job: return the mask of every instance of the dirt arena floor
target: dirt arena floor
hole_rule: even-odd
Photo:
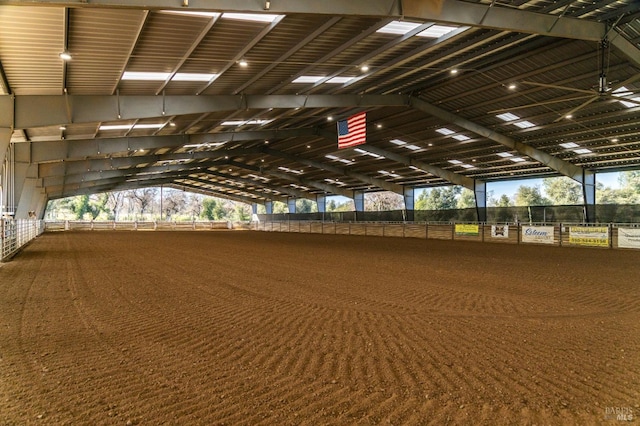
[[[0,425],[365,425],[372,424],[413,425],[581,425],[622,424],[617,415],[640,417],[640,252],[392,238],[266,233],[243,231],[206,232],[72,232],[43,234],[11,261],[0,266]]]

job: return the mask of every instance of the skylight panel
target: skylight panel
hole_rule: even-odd
[[[586,148],[581,148],[577,149],[574,149],[573,151],[578,154],[587,154],[592,153],[592,151]]]
[[[303,174],[303,171],[301,170],[297,170],[288,168],[288,167],[281,166],[277,169],[290,173],[295,174]]]
[[[521,118],[516,115],[511,113],[504,113],[496,116],[498,118],[504,121],[510,121],[519,120],[517,119]]]
[[[406,145],[407,143],[407,142],[397,139],[394,139],[390,140],[390,143],[400,146]]]
[[[391,172],[384,170],[379,170],[378,172],[383,175],[395,178],[397,178],[401,177],[400,175],[393,172]]]
[[[438,38],[451,32],[457,29],[457,27],[449,26],[437,25],[433,25],[427,29],[417,34],[417,36],[421,37]]]
[[[562,143],[558,145],[566,149],[575,148],[579,147],[579,145],[573,142],[565,142],[567,143]]]
[[[441,134],[446,135],[446,136],[451,135],[455,133],[454,131],[447,128],[440,128],[435,131]]]
[[[267,124],[273,121],[274,120],[262,119],[254,119],[250,120],[235,120],[225,121],[220,125],[227,126],[232,126],[253,125],[262,125]]]
[[[376,31],[376,32],[381,33],[392,34],[403,35],[413,30],[422,24],[412,22],[400,21],[392,21],[386,25]]]
[[[368,151],[358,148],[354,148],[354,151],[360,154],[371,156],[377,159],[381,159],[385,157],[382,156]]]
[[[526,160],[520,157],[513,157],[508,159],[512,160],[511,161],[516,163],[521,162],[526,162]]]
[[[340,159],[339,158],[339,157],[332,155],[325,155],[325,157],[335,161],[336,160]]]
[[[513,154],[506,152],[502,152],[495,154],[503,158],[513,157]]]
[[[325,83],[334,84],[343,84],[348,82],[352,80],[354,78],[352,77],[343,77],[335,76],[337,77],[333,77],[326,81]]]
[[[273,22],[283,15],[271,14],[260,14],[238,13],[224,13],[222,16],[223,19],[228,19],[248,21],[269,23]]]
[[[201,17],[214,18],[220,16],[220,13],[213,12],[197,11],[190,11],[170,10],[164,10],[161,12],[171,14],[188,15]]]
[[[122,76],[122,80],[136,80],[157,81],[165,81],[172,74],[165,72],[137,72],[125,71]]]
[[[528,128],[535,127],[535,124],[532,123],[528,121],[524,120],[513,124],[516,126],[523,129]]]
[[[164,127],[164,124],[161,123],[157,124],[138,124],[134,125],[132,124],[110,125],[101,125],[98,129],[104,131],[113,130],[129,130],[133,128],[137,130],[138,129],[158,129]]]
[[[457,165],[462,164],[462,161],[458,160],[448,160],[449,163]]]
[[[218,76],[217,74],[199,73],[176,73],[172,79],[172,81],[190,81],[207,82],[214,79]]]
[[[315,83],[327,77],[324,76],[300,76],[298,77],[291,82],[293,83]]]
[[[421,147],[415,145],[409,144],[404,146],[405,148],[410,150],[415,151],[422,149]]]
[[[461,164],[461,168],[462,167],[466,169],[470,169],[475,167],[475,166],[467,164]]]
[[[127,125],[103,125],[99,126],[99,130],[107,131],[110,130],[127,130],[131,129],[133,125],[129,124]]]
[[[451,137],[459,141],[466,141],[471,139],[467,136],[461,134],[459,135],[455,135]]]

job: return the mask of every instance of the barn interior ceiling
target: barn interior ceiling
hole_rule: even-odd
[[[452,183],[472,188],[479,182],[564,175],[578,179],[584,171],[601,172],[640,168],[640,3],[634,0],[576,1],[479,0],[471,1],[328,0],[319,2],[286,0],[203,1],[131,0],[47,1],[0,0],[0,152],[11,142],[16,169],[37,182],[49,199],[88,193],[166,185],[252,203],[334,194],[352,197],[354,192],[388,190],[403,194],[404,188],[438,186]],[[367,144],[338,150],[336,122],[362,111],[367,112]]]

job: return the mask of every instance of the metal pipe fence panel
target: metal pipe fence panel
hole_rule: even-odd
[[[30,219],[20,219],[16,220],[10,219],[0,219],[0,261],[6,261],[16,254],[20,249],[43,232],[44,232],[44,226],[43,221]]]

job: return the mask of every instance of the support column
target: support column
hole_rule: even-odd
[[[273,214],[273,202],[271,201],[265,201],[265,206],[266,214],[271,215]]]
[[[296,198],[289,198],[287,201],[288,208],[288,212],[291,214],[296,213]]]
[[[252,214],[257,214],[258,208],[258,204],[256,203],[252,203],[251,207],[252,209]]]
[[[321,213],[325,213],[326,211],[326,196],[324,195],[316,195],[317,212]]]
[[[478,180],[474,180],[474,191],[476,204],[477,218],[479,222],[487,222],[487,201],[486,182]]]
[[[354,196],[353,196],[355,208],[355,216],[356,220],[360,220],[364,216],[359,212],[364,212],[364,192],[362,191],[354,191]]]
[[[582,185],[584,206],[585,214],[585,222],[590,223],[594,223],[596,220],[596,174],[592,171],[584,170],[583,173]]]
[[[10,183],[5,180],[12,180],[11,177],[13,172],[9,164],[5,164],[6,155],[9,148],[12,132],[11,128],[0,127],[0,219],[9,207],[8,205],[10,196],[9,193]]]
[[[405,217],[405,221],[410,221],[410,222],[414,221],[414,204],[415,200],[414,195],[414,187],[404,187],[403,191],[404,193]]]

